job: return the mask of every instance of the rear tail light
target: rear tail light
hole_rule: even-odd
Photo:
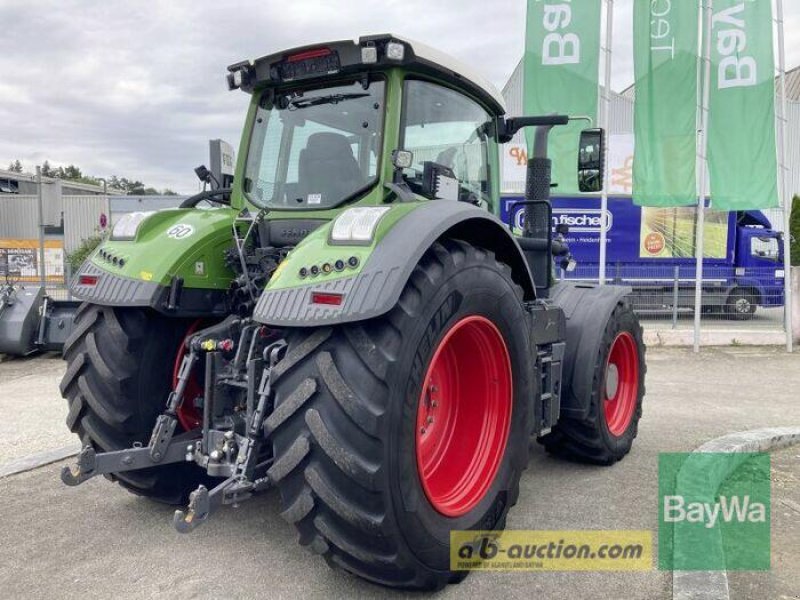
[[[311,299],[311,303],[315,304],[337,306],[342,305],[345,294],[317,292],[312,292]]]
[[[289,62],[297,62],[310,59],[319,58],[330,55],[333,52],[328,48],[318,48],[316,49],[310,50],[302,52],[292,55],[288,56],[286,60]]]
[[[78,281],[79,285],[95,286],[98,282],[98,276],[92,275],[80,275]]]

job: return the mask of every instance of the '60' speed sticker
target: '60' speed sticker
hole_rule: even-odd
[[[174,225],[167,231],[167,235],[171,238],[176,239],[182,239],[191,236],[194,232],[193,226],[186,224],[179,223]]]

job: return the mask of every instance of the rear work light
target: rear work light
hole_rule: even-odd
[[[98,276],[92,275],[80,275],[78,281],[79,285],[95,286],[98,282]]]
[[[343,304],[344,294],[319,292],[312,292],[311,297],[311,303],[323,305],[338,306]]]

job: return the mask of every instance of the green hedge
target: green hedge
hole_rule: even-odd
[[[66,261],[69,265],[72,273],[76,273],[82,264],[104,239],[103,235],[97,231],[96,233],[83,240],[78,248],[66,256]]]

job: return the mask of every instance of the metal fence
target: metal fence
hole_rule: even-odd
[[[773,267],[758,267],[738,268],[726,266],[704,266],[702,282],[701,317],[703,326],[717,329],[756,330],[782,332],[784,328],[784,276],[782,265]],[[608,265],[606,284],[630,286],[634,290],[630,301],[646,328],[659,329],[692,329],[695,305],[696,274],[694,264],[672,265],[631,265],[618,263]],[[561,279],[598,283],[598,265],[580,264],[572,272],[560,271]]]

